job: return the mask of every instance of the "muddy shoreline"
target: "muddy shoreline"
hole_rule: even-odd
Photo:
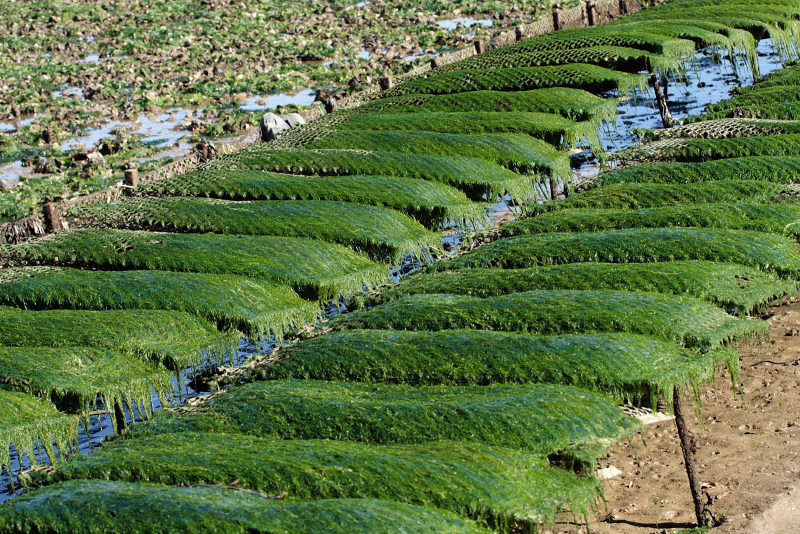
[[[737,396],[725,371],[718,372],[715,385],[707,385],[701,390],[701,417],[691,416],[688,421],[692,431],[700,440],[698,469],[705,497],[711,502],[710,508],[715,517],[723,523],[712,532],[723,534],[782,532],[800,532],[800,508],[796,507],[800,476],[800,337],[800,294],[773,305],[765,315],[771,324],[770,341],[739,348],[744,398]],[[692,528],[695,523],[693,506],[686,479],[678,436],[673,421],[646,426],[643,443],[639,438],[612,448],[600,467],[612,465],[622,473],[605,483],[606,505],[600,504],[601,510],[608,510],[589,524],[590,531],[595,533],[644,534],[671,532]],[[578,527],[566,524],[569,518],[563,518],[556,532],[571,533],[580,531]]]
[[[549,16],[552,0],[525,0],[502,6],[483,0],[467,6],[447,0],[416,6],[349,0],[323,4],[275,2],[246,9],[231,0],[210,0],[198,6],[193,3],[165,2],[153,4],[97,5],[56,2],[45,10],[25,2],[9,2],[0,7],[0,30],[9,38],[0,43],[0,176],[0,221],[28,216],[26,209],[16,210],[1,189],[13,187],[30,177],[39,182],[34,187],[54,196],[54,184],[41,183],[45,177],[66,178],[70,185],[89,192],[83,184],[87,177],[105,179],[120,173],[126,161],[137,161],[148,170],[187,153],[197,141],[220,139],[256,126],[263,111],[288,106],[287,113],[312,106],[318,89],[344,95],[375,86],[380,76],[396,76],[408,72],[443,51],[462,48],[522,23]],[[102,138],[124,147],[104,154],[107,165],[87,166],[72,164],[75,153],[92,149]],[[579,0],[569,0],[563,7],[577,5]]]

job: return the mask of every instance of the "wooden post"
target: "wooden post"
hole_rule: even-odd
[[[627,14],[627,4],[626,0],[619,0],[619,6],[620,14],[622,15]]]
[[[681,443],[687,475],[689,480],[690,490],[692,494],[697,522],[699,527],[711,526],[712,519],[703,502],[700,490],[700,483],[697,476],[695,456],[697,449],[697,442],[695,437],[687,427],[683,411],[679,389],[675,387],[673,393],[673,406],[676,426]]]
[[[19,131],[21,128],[21,112],[19,107],[16,103],[12,103],[12,111],[14,118],[14,122],[15,128]]]
[[[488,48],[487,44],[485,41],[477,40],[473,42],[476,53],[479,54],[484,53]]]
[[[552,200],[556,200],[557,196],[557,184],[554,178],[550,176],[549,180],[551,199]]]
[[[129,164],[124,172],[124,176],[123,185],[130,187],[137,187],[139,184],[139,180],[138,169],[133,165]]]
[[[650,80],[654,90],[662,122],[664,128],[670,128],[673,124],[673,119],[667,105],[666,97],[660,86],[656,75],[651,75]]]
[[[559,4],[555,4],[552,9],[553,25],[555,31],[558,31],[560,29],[561,23],[560,25],[561,8]]]
[[[60,210],[57,203],[50,201],[52,202],[47,202],[42,206],[43,214],[46,230],[49,232],[56,232],[64,229],[64,225]]]
[[[115,401],[113,409],[113,414],[115,419],[117,431],[119,433],[125,428],[127,424],[123,409],[119,401]]]
[[[585,4],[585,10],[587,18],[587,26],[593,26],[596,24],[595,17],[595,3],[591,0],[587,0]]]
[[[381,89],[382,90],[387,90],[392,87],[393,87],[393,80],[390,76],[387,76],[379,78],[378,82]]]

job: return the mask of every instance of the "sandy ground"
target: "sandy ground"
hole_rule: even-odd
[[[703,388],[701,417],[691,416],[688,421],[701,443],[698,453],[698,470],[711,511],[722,523],[712,533],[800,533],[800,303],[796,297],[770,309],[765,316],[772,323],[770,341],[740,348],[744,400],[736,395],[726,373],[718,371],[716,385]],[[612,449],[601,467],[614,466],[623,473],[606,482],[607,511],[589,525],[590,532],[631,534],[670,533],[694,527],[694,513],[677,432],[672,421],[646,426],[644,440],[637,437],[632,444],[621,444]],[[585,532],[587,528],[559,523],[557,532]]]

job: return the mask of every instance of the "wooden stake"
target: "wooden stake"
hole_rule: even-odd
[[[382,77],[378,80],[381,90],[387,90],[392,87],[393,87],[393,79],[388,76],[384,76],[386,77]]]
[[[550,188],[551,200],[556,200],[557,196],[557,184],[555,180],[551,177],[549,180]]]
[[[56,202],[47,202],[42,207],[45,225],[48,232],[56,232],[64,229],[64,224],[61,215],[61,211]]]
[[[139,181],[138,168],[130,166],[124,170],[124,179],[123,181],[124,185],[131,187],[136,187],[139,185]]]
[[[559,4],[555,4],[552,9],[553,25],[555,31],[558,31],[560,28],[560,24],[561,8]]]
[[[655,92],[656,100],[657,101],[662,122],[664,128],[670,128],[674,122],[668,107],[666,97],[662,90],[657,78],[655,75],[651,75],[650,80]]]
[[[116,423],[117,431],[118,433],[122,431],[127,425],[126,419],[121,405],[119,401],[115,401],[114,406],[114,415]]]
[[[626,0],[619,0],[619,6],[620,14],[625,15],[623,14],[627,14],[627,4]]]
[[[586,4],[585,10],[587,18],[587,26],[593,26],[596,24],[595,17],[595,3],[591,0],[587,0],[585,4]]]
[[[675,386],[673,394],[673,406],[676,426],[681,443],[685,465],[695,510],[696,518],[699,526],[711,526],[711,517],[704,504],[700,490],[700,483],[698,479],[696,467],[695,455],[697,451],[697,440],[687,426],[682,407],[681,397],[678,388]]]

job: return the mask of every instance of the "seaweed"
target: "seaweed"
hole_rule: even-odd
[[[341,244],[369,256],[376,261],[383,261],[388,257],[393,264],[408,253],[429,260],[428,247],[438,245],[439,236],[407,216],[388,208],[346,202],[309,200],[259,201],[233,201],[187,197],[146,198],[123,199],[115,203],[76,208],[67,211],[65,215],[73,224],[87,227],[182,232],[301,237]]]
[[[394,529],[398,526],[421,533],[474,533],[489,532],[472,521],[445,511],[388,501],[356,499],[340,499],[284,502],[266,495],[221,487],[170,487],[152,484],[121,482],[75,480],[63,482],[20,497],[0,509],[0,529],[22,533],[49,532],[65,532],[83,533],[118,530],[122,524],[126,532],[135,533],[209,531],[219,533],[282,532],[320,532],[343,531],[355,533],[368,533]]]
[[[446,156],[423,154],[407,154],[388,152],[374,152],[351,150],[318,150],[253,148],[239,153],[219,157],[207,164],[204,169],[256,170],[308,175],[332,176],[339,175],[383,175],[425,179],[447,184],[463,191],[470,199],[480,201],[507,193],[516,198],[525,199],[533,194],[532,177],[517,174],[498,165],[481,159],[459,156]]]
[[[597,180],[599,184],[607,185],[624,183],[696,184],[700,182],[725,181],[759,181],[790,185],[800,173],[800,157],[764,156],[753,156],[751,157],[734,158],[693,163],[655,163],[632,166],[600,174]]]
[[[769,325],[766,321],[738,319],[704,301],[691,297],[653,293],[639,293],[603,290],[537,290],[484,298],[442,294],[423,294],[406,296],[365,310],[360,310],[334,319],[330,326],[336,330],[368,329],[419,330],[433,331],[453,329],[493,330],[542,334],[563,334],[589,332],[626,332],[656,337],[705,350],[735,339],[754,339],[768,335]]]
[[[446,94],[470,91],[490,90],[497,91],[519,91],[555,87],[565,87],[585,90],[594,93],[616,90],[618,94],[624,96],[637,91],[643,92],[647,90],[648,77],[644,75],[625,73],[599,66],[581,63],[572,63],[567,65],[499,68],[485,70],[475,69],[453,70],[441,73],[436,68],[425,75],[402,83],[382,93],[382,96],[391,97],[409,94]]]
[[[533,214],[570,208],[613,209],[637,209],[667,206],[699,204],[744,202],[749,203],[762,203],[795,202],[798,192],[792,187],[765,181],[720,180],[696,183],[614,183],[606,186],[593,188],[567,198],[528,207],[528,212]]]
[[[412,445],[381,445],[329,440],[273,440],[251,435],[225,434],[178,433],[131,439],[116,440],[90,455],[82,455],[60,466],[49,478],[49,482],[74,479],[90,479],[156,483],[173,486],[181,484],[224,484],[237,479],[242,488],[273,495],[286,493],[292,499],[358,498],[381,499],[439,508],[477,519],[507,533],[514,526],[530,524],[536,527],[551,519],[568,505],[574,515],[585,515],[600,490],[599,482],[591,477],[584,477],[550,466],[546,458],[533,453],[482,444],[446,441]]]
[[[616,115],[618,100],[609,98],[603,98],[579,89],[558,87],[524,91],[477,91],[461,92],[442,95],[420,94],[409,94],[372,100],[350,111],[354,113],[366,113],[467,112],[536,112],[560,115],[573,121],[591,121],[598,124],[602,121],[611,121]]]
[[[446,221],[479,221],[485,218],[487,211],[486,204],[470,201],[463,192],[445,184],[421,179],[389,176],[336,176],[320,177],[292,175],[249,170],[208,170],[191,172],[168,179],[143,184],[132,192],[137,196],[192,196],[233,200],[319,200],[340,201],[388,207],[402,212],[416,219],[426,226],[435,228]]]
[[[690,227],[737,229],[767,232],[790,236],[796,239],[800,238],[800,207],[784,204],[715,203],[711,204],[697,204],[675,205],[634,209],[565,209],[544,213],[535,217],[510,222],[502,227],[502,236],[557,232],[579,232],[631,228]]]
[[[388,151],[406,153],[465,156],[489,160],[515,172],[526,174],[544,173],[562,182],[569,182],[572,178],[568,154],[560,151],[550,144],[523,134],[496,133],[492,134],[449,134],[427,131],[369,131],[349,130],[347,131],[331,131],[322,137],[306,144],[305,148],[316,149],[351,149],[375,151]],[[404,120],[398,117],[398,123]]]
[[[248,364],[243,380],[303,379],[417,385],[484,385],[502,383],[551,383],[604,391],[621,400],[638,401],[644,394],[656,399],[661,393],[670,400],[674,389],[696,389],[702,382],[711,380],[719,362],[728,365],[734,377],[738,377],[738,359],[734,350],[725,348],[702,354],[677,347],[673,342],[624,333],[605,333],[543,336],[484,330],[407,331],[399,330],[355,330],[337,332],[303,341],[282,349],[273,357]]]
[[[668,55],[657,54],[630,47],[613,44],[598,45],[592,42],[595,38],[571,39],[558,40],[555,36],[541,43],[536,38],[475,55],[458,62],[443,66],[436,71],[443,72],[486,71],[490,72],[495,69],[522,68],[577,64],[594,65],[622,72],[637,73],[644,71],[681,76],[684,71],[684,62],[694,53],[695,45],[690,41],[679,41],[672,39],[668,46],[672,53]],[[621,33],[619,28],[612,27],[606,30],[617,33]],[[584,85],[583,88],[594,89],[592,85]],[[616,37],[618,42],[625,38]]]
[[[570,289],[597,289],[654,292],[692,296],[708,301],[736,314],[746,314],[762,309],[775,299],[795,292],[798,286],[794,281],[781,278],[772,273],[762,271],[757,268],[730,263],[717,263],[706,261],[667,261],[647,263],[573,263],[516,269],[482,268],[446,270],[448,263],[443,263],[441,272],[421,272],[408,277],[398,284],[383,290],[375,300],[379,302],[393,300],[405,295],[422,294],[453,294],[473,296],[482,298],[530,290]]]
[[[224,354],[239,346],[240,333],[236,330],[220,331],[208,321],[184,312],[161,310],[107,310],[97,311],[75,310],[52,310],[32,311],[0,306],[0,345],[11,347],[75,347],[84,346],[104,348],[138,356],[143,360],[162,364],[173,370],[198,365],[203,361],[224,362]]]
[[[353,114],[336,126],[341,130],[349,130],[357,132],[370,131],[425,131],[455,134],[469,134],[482,133],[481,138],[489,134],[508,133],[517,133],[543,140],[552,145],[562,148],[569,148],[587,144],[597,151],[603,151],[597,132],[598,124],[592,121],[572,121],[561,116],[545,113],[523,112],[486,112],[466,111],[462,112],[379,113]]]
[[[50,234],[42,238],[12,246],[0,245],[0,264],[15,266],[38,265],[68,266],[118,270],[154,270],[237,275],[260,278],[276,283],[290,285],[303,298],[327,301],[342,295],[361,291],[364,286],[386,281],[388,277],[388,267],[372,262],[366,257],[340,245],[301,238],[203,234],[179,234],[103,229],[79,229]]]
[[[154,390],[163,403],[172,400],[173,390],[169,373],[163,368],[141,360],[135,357],[110,350],[86,347],[0,347],[0,375],[4,380],[3,389],[12,389],[51,400],[61,411],[78,413],[88,420],[89,411],[96,408],[98,398],[102,400],[103,406],[109,409],[116,405],[126,404],[130,407],[136,406],[144,418],[152,413],[152,395]]]
[[[48,401],[28,394],[0,389],[0,412],[3,416],[0,420],[0,467],[5,466],[7,471],[11,474],[11,458],[9,445],[13,444],[17,451],[25,454],[32,464],[43,463],[49,460],[53,462],[66,456],[69,451],[78,449],[76,443],[78,424],[78,416],[61,413]],[[55,454],[54,444],[60,455]]]
[[[402,385],[326,382],[310,380],[283,380],[252,383],[230,389],[201,403],[194,408],[160,412],[147,423],[130,427],[128,437],[180,432],[236,432],[279,439],[331,439],[383,444],[402,444],[423,443],[438,440],[466,440],[546,454],[558,452],[582,465],[592,465],[610,443],[635,431],[640,425],[603,394],[567,386],[543,384],[509,384],[470,387],[444,386],[411,387]]]
[[[22,267],[0,269],[0,303],[27,309],[85,309],[89,310],[130,309],[177,310],[197,315],[215,323],[221,330],[236,329],[251,337],[272,331],[276,338],[280,339],[284,331],[291,327],[300,326],[319,317],[321,310],[318,302],[303,300],[289,287],[259,279],[226,274],[184,273],[151,270],[101,271],[54,267]]]
[[[631,160],[667,161],[692,163],[730,158],[737,158],[755,156],[800,156],[800,134],[780,134],[751,137],[740,137],[717,139],[689,138],[669,139],[641,145],[618,152],[615,157],[622,161]]]
[[[543,265],[586,262],[629,263],[658,262],[680,260],[702,260],[740,264],[774,272],[779,275],[796,279],[800,273],[800,250],[794,241],[786,237],[768,233],[740,230],[689,228],[644,228],[580,233],[558,233],[512,237],[495,241],[451,260],[434,265],[434,269],[441,270],[482,267],[520,268]]]

